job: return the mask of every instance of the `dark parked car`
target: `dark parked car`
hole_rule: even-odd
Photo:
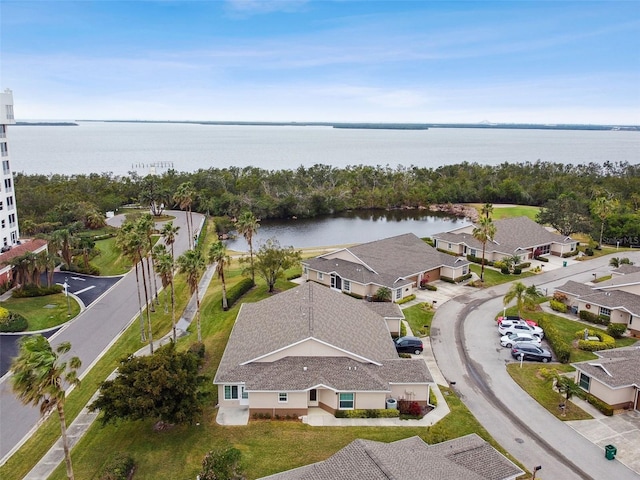
[[[418,355],[422,353],[423,349],[423,345],[422,340],[416,337],[408,336],[404,336],[406,337],[401,337],[395,340],[395,346],[398,353],[409,353]]]
[[[523,360],[532,360],[541,361],[545,363],[551,361],[552,357],[551,353],[549,351],[532,344],[528,343],[516,343],[512,348],[511,353],[513,358],[520,361],[520,355],[523,355]]]

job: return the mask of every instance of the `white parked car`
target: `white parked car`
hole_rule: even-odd
[[[528,333],[513,333],[506,335],[502,336],[500,340],[501,346],[506,347],[511,347],[517,343],[530,343],[535,345],[541,348],[541,341],[539,337],[535,335]]]
[[[527,333],[538,336],[539,338],[543,338],[544,334],[543,329],[537,326],[529,326],[526,322],[522,321],[502,321],[498,328],[498,332],[503,336],[512,333]]]

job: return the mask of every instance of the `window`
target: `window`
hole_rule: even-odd
[[[10,178],[4,180],[5,189],[10,189],[12,183]]]
[[[281,403],[287,403],[288,401],[288,393],[284,392],[280,392],[278,395],[278,402]]]
[[[464,274],[462,275],[467,275],[469,273],[468,270],[468,266],[464,266],[463,269],[462,273]]]
[[[6,136],[6,125],[0,125],[0,138],[5,138]]]
[[[549,244],[538,247],[536,250],[536,256],[540,256],[542,255],[549,254],[551,246]]]
[[[317,400],[317,389],[313,389],[309,391],[309,400],[312,402],[316,402]]]
[[[0,144],[0,148],[1,156],[8,156],[8,150],[7,143],[5,142],[1,142]]]
[[[303,273],[305,276],[308,275],[308,270],[307,266],[304,266],[303,269]]]
[[[604,307],[600,307],[600,309],[599,314],[605,316],[610,317],[611,315],[611,310],[608,308]]]
[[[13,105],[6,105],[6,118],[10,120],[13,120],[14,118],[14,114]]]
[[[3,168],[3,172],[4,174],[8,174],[10,171],[10,167],[9,160],[3,160],[2,163]]]
[[[451,250],[452,246],[452,244],[450,243],[448,243],[448,250]]]
[[[324,276],[325,275],[321,272],[318,272],[317,275],[318,280],[323,280]]]
[[[587,391],[589,391],[590,383],[590,377],[581,372],[580,375],[579,382],[579,386],[583,389]]]
[[[354,393],[340,393],[339,396],[339,409],[353,409],[354,407]]]
[[[344,291],[349,292],[351,291],[350,286],[350,281],[348,280],[343,280],[343,289]]]
[[[0,223],[0,228],[4,229],[5,227],[6,229],[6,220],[4,219],[2,219]]]
[[[238,399],[238,386],[236,385],[225,385],[224,390],[225,388],[224,395],[225,400],[229,400]]]
[[[395,299],[398,300],[402,298],[402,289],[400,288],[396,290],[395,295]]]
[[[470,252],[471,255],[475,257],[477,257],[477,250],[475,249],[471,249]]]
[[[6,200],[7,206],[9,210],[13,209],[14,204],[14,200],[12,196],[10,196],[6,198]]]

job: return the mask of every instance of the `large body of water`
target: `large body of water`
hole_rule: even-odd
[[[577,164],[624,161],[634,164],[640,163],[640,132],[622,131],[443,128],[433,128],[426,130],[337,129],[318,126],[237,126],[182,124],[79,122],[79,126],[12,126],[8,133],[13,171],[31,174],[66,174],[111,173],[125,176],[130,170],[146,176],[151,164],[171,165],[178,172],[192,172],[199,169],[254,166],[270,170],[289,169],[325,164],[340,168],[351,165],[435,167],[466,162],[495,165],[505,162],[516,163],[542,161]],[[160,167],[155,170],[161,174],[167,167]]]
[[[272,221],[263,221],[253,239],[254,249],[259,248],[260,244],[270,238],[276,237],[281,246],[292,246],[297,249],[311,247],[364,243],[407,233],[413,233],[419,237],[429,237],[435,234],[467,225],[471,222],[467,219],[435,214],[417,210],[402,210],[400,211],[367,211],[347,212],[339,215],[318,217],[311,219]],[[248,244],[242,236],[226,241],[227,248],[239,251],[248,251]]]

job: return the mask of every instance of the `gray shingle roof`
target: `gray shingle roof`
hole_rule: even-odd
[[[640,387],[640,347],[629,347],[595,352],[600,358],[597,359],[571,364],[588,375],[595,378],[610,387],[615,388],[635,385]]]
[[[390,443],[386,443],[357,439],[325,461],[266,477],[272,480],[332,480],[336,479],[353,480],[399,480],[412,479],[435,480],[479,480],[483,479],[500,480],[516,476],[525,473],[474,433],[442,444],[430,446],[417,436]]]
[[[617,290],[613,290],[611,291],[594,291],[589,295],[585,295],[579,298],[584,301],[613,310],[614,309],[625,309],[633,315],[636,316],[640,316],[640,296],[625,291]]]
[[[241,364],[251,362],[259,358],[308,339],[335,347],[338,356],[340,351],[347,352],[366,361],[380,362],[397,356],[386,323],[383,318],[368,307],[364,301],[355,299],[314,282],[308,282],[299,286],[256,303],[244,303],[241,307],[219,367],[216,377],[216,382]]]
[[[580,298],[594,293],[593,287],[577,282],[569,280],[564,285],[555,288],[555,290],[564,293]]]
[[[640,272],[640,266],[633,265],[627,264],[622,264],[617,268],[613,270],[612,269],[612,273],[623,274],[623,275],[628,274]]]
[[[365,305],[384,318],[392,319],[397,318],[404,319],[405,317],[400,307],[397,303],[387,302],[366,302]]]
[[[553,243],[566,244],[576,242],[576,240],[551,232],[526,216],[497,220],[493,222],[496,228],[496,233],[492,242],[487,242],[486,246],[487,252],[497,252],[512,255],[519,249],[529,249]],[[434,237],[452,243],[463,243],[473,248],[481,249],[483,245],[470,234],[445,232],[434,235]]]
[[[599,283],[593,288],[600,289],[604,289],[620,287],[620,286],[635,285],[640,284],[640,271],[637,272],[624,274],[625,275],[617,275],[608,280]]]
[[[355,262],[339,259],[327,258],[331,253],[301,262],[315,270],[326,273],[335,272],[343,278],[359,283],[384,285],[393,289],[407,284],[407,280],[397,280],[445,266],[458,267],[470,263],[465,259],[461,259],[439,252],[412,233],[405,234],[362,244],[345,249],[360,261]]]

